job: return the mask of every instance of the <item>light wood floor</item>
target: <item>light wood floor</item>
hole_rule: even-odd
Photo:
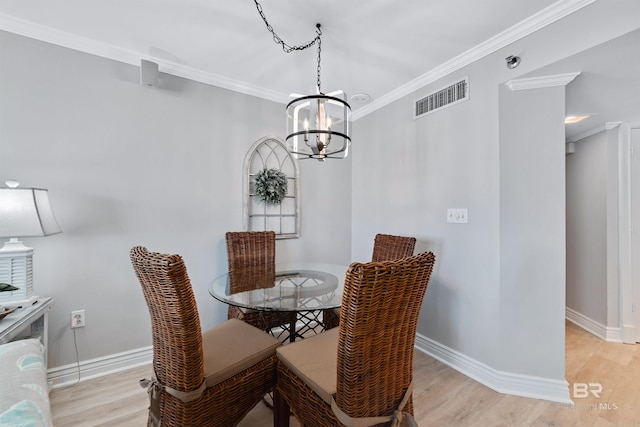
[[[575,407],[541,400],[502,395],[474,381],[428,356],[416,351],[414,365],[414,400],[416,420],[420,426],[471,426],[478,427],[501,426],[555,426],[640,427],[640,346],[605,342],[567,321],[566,354],[566,377],[573,388],[573,382],[600,383],[604,386],[600,398],[574,399]],[[138,386],[138,380],[149,375],[149,367],[139,368],[84,382],[67,388],[55,390],[50,394],[55,427],[83,427],[106,426],[130,427],[146,425],[148,401],[146,391]],[[241,427],[261,427],[272,426],[271,411],[261,403],[240,423]],[[294,419],[291,427],[299,427]]]

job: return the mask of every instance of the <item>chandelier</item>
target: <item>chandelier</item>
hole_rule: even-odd
[[[328,158],[335,158],[342,159],[348,156],[351,142],[350,133],[350,121],[351,107],[346,101],[346,95],[342,90],[324,94],[321,89],[321,24],[316,24],[316,37],[305,45],[291,46],[284,42],[275,32],[267,20],[258,1],[254,0],[259,13],[276,43],[281,45],[286,53],[304,50],[316,45],[317,51],[317,64],[316,93],[309,95],[291,94],[292,99],[286,107],[286,149],[297,159],[315,159],[322,161]]]

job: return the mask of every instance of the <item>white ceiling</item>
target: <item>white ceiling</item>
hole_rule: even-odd
[[[0,28],[66,46],[140,65],[140,58],[158,62],[163,71],[285,102],[289,93],[308,93],[314,90],[316,79],[316,48],[286,54],[272,39],[252,0],[0,0]],[[315,37],[315,23],[322,23],[322,90],[327,93],[341,88],[350,96],[361,93],[369,94],[373,102],[429,72],[457,58],[477,59],[479,54],[489,53],[592,2],[594,0],[405,0],[401,1],[371,0],[364,2],[337,0],[261,0],[262,8],[269,22],[287,44],[303,45]],[[362,106],[354,102],[353,111]]]
[[[400,1],[376,0],[361,2],[338,0],[261,0],[262,10],[277,34],[289,45],[304,45],[315,37],[315,23],[322,23],[322,90],[327,93],[341,88],[350,96],[363,93],[372,97],[370,102],[362,104],[349,99],[355,118],[413,91],[485,55],[493,52],[591,3],[596,0],[407,0]],[[144,58],[160,64],[160,71],[285,103],[289,94],[313,92],[316,80],[316,47],[300,52],[286,53],[274,42],[252,0],[0,0],[0,29],[136,65]],[[587,88],[589,73],[583,72],[574,85]],[[566,130],[574,135],[584,131],[586,124]],[[592,59],[579,66],[585,67],[600,63]],[[586,71],[573,62],[571,71]],[[599,108],[591,103],[582,109],[587,110]],[[591,97],[585,93],[580,102],[587,102]],[[579,97],[568,101],[579,103]]]
[[[565,126],[566,137],[568,141],[577,141],[617,122],[623,122],[629,124],[640,124],[640,57],[637,53],[640,45],[640,29],[629,33],[580,53],[537,71],[538,74],[556,74],[567,70],[581,71],[580,75],[566,87],[566,111],[568,115],[589,115],[588,118],[576,124]]]

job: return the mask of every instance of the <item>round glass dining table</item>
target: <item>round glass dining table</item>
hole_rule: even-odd
[[[234,270],[216,278],[210,283],[209,290],[210,295],[222,302],[247,309],[266,311],[298,312],[298,322],[303,326],[296,331],[296,336],[301,336],[310,329],[317,333],[316,328],[324,329],[324,325],[320,316],[322,312],[340,307],[345,275],[348,266],[344,265],[313,263],[281,263],[273,265]]]

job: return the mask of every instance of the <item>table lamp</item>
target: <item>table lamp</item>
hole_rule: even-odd
[[[15,181],[6,181],[7,187],[0,187],[0,238],[10,238],[0,250],[0,291],[0,304],[8,304],[20,306],[26,306],[34,304],[38,297],[33,294],[32,275],[32,263],[33,249],[24,245],[17,237],[33,237],[46,236],[61,233],[62,231],[56,220],[49,202],[48,193],[46,189],[19,187],[19,183]]]

